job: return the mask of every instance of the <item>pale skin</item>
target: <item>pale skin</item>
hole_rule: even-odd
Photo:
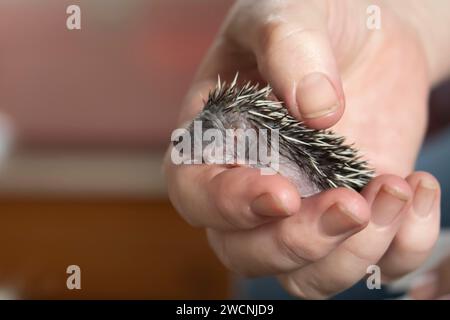
[[[249,276],[275,275],[287,291],[296,296],[307,298],[326,298],[348,288],[364,277],[368,266],[375,264],[380,266],[385,282],[399,277],[419,267],[427,257],[437,238],[439,231],[440,188],[436,178],[425,172],[413,172],[415,160],[424,135],[427,121],[427,97],[431,85],[444,77],[449,69],[442,50],[449,50],[450,45],[442,45],[437,54],[412,16],[431,18],[434,8],[426,8],[413,1],[310,1],[302,0],[254,1],[244,0],[235,4],[203,62],[181,109],[180,124],[192,119],[202,109],[202,100],[214,85],[218,74],[229,81],[238,70],[242,79],[271,84],[277,98],[283,101],[291,114],[313,128],[331,128],[361,149],[378,174],[360,194],[344,188],[329,190],[308,198],[301,198],[294,186],[282,176],[263,176],[256,169],[205,165],[175,166],[166,156],[165,169],[170,199],[181,215],[192,225],[205,228],[212,248],[223,263],[237,273]],[[381,7],[382,23],[380,31],[366,28],[366,8],[371,3]],[[436,25],[433,35],[447,42],[448,36],[440,34],[441,27]]]
[[[424,280],[417,284],[412,287],[409,293],[410,296],[415,299],[425,300],[434,299],[446,300],[450,300],[450,256],[445,257],[439,264],[427,273],[420,279]]]

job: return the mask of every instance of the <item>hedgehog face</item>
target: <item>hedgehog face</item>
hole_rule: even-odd
[[[211,164],[244,165],[260,168],[267,168],[276,166],[273,170],[277,171],[278,156],[278,152],[272,150],[275,132],[271,130],[258,128],[246,118],[245,113],[235,112],[224,112],[225,108],[222,106],[212,106],[204,109],[189,126],[187,133],[191,138],[191,150],[201,150],[201,162]]]

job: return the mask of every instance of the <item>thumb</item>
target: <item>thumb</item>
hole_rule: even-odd
[[[256,57],[259,71],[264,79],[271,84],[277,97],[285,101],[287,107],[292,115],[298,119],[304,121],[308,126],[319,129],[331,127],[339,120],[344,111],[344,96],[339,73],[328,34],[326,18],[321,11],[315,8],[300,8],[292,13],[283,11],[269,22],[264,21],[253,36],[252,49]]]

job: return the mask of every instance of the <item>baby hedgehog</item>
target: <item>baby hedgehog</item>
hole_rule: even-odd
[[[223,133],[231,130],[252,128],[258,132],[262,129],[269,131],[276,131],[278,135],[278,153],[279,165],[276,171],[294,183],[302,196],[306,197],[330,188],[345,187],[353,189],[359,192],[372,178],[374,171],[367,166],[367,162],[362,160],[357,151],[352,146],[344,144],[344,138],[336,135],[332,131],[311,129],[291,116],[287,111],[282,102],[271,100],[269,96],[272,90],[270,86],[261,89],[249,82],[243,87],[237,86],[237,75],[229,86],[219,78],[216,88],[211,91],[202,111],[188,127],[188,132],[192,135],[194,128],[194,121],[202,121],[202,132],[208,129],[216,129]],[[249,149],[254,142],[247,140],[244,154],[249,155]],[[248,166],[260,168],[264,166],[257,162]],[[231,157],[236,160],[236,150],[233,149]],[[269,135],[266,141],[270,145],[272,140]],[[225,142],[225,138],[221,141],[216,141],[221,143]],[[195,143],[191,143],[193,148]]]

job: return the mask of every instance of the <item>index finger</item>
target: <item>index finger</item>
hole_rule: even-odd
[[[300,209],[300,196],[295,187],[285,178],[279,175],[263,176],[258,169],[243,167],[226,168],[216,165],[176,165],[171,163],[170,159],[166,159],[166,172],[168,180],[169,195],[174,205],[181,215],[192,225],[223,230],[250,229],[278,218],[291,215]]]

